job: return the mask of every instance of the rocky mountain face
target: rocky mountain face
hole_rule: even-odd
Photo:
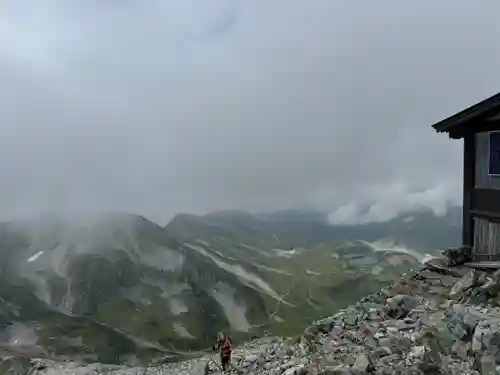
[[[444,258],[436,258],[426,263],[419,271],[406,274],[390,286],[363,298],[354,304],[328,317],[316,321],[295,337],[265,337],[239,345],[233,352],[232,367],[229,373],[236,374],[269,375],[305,375],[422,374],[448,375],[498,374],[500,366],[499,348],[500,326],[500,271],[471,269],[461,265],[453,265]],[[113,367],[102,365],[79,365],[75,363],[61,363],[13,356],[4,360],[4,367],[16,367],[21,372],[36,369],[42,374],[127,374],[173,374],[182,375],[221,374],[217,355],[206,354],[197,358],[174,363],[144,367]]]
[[[219,299],[233,295],[244,296],[246,302],[255,308],[254,318],[264,319],[263,292],[256,287],[240,282],[235,275],[215,265],[210,258],[181,244],[164,229],[141,217],[128,215],[105,216],[91,222],[72,222],[18,223],[5,225],[0,236],[2,264],[0,291],[0,320],[10,329],[4,333],[8,342],[21,341],[48,353],[71,356],[107,362],[125,361],[131,355],[147,359],[155,355],[205,347],[212,339],[214,332],[227,326]]]
[[[149,362],[156,358],[172,360],[209,347],[217,331],[228,330],[239,343],[264,334],[295,335],[317,317],[326,316],[387,285],[397,279],[402,272],[419,267],[427,248],[423,241],[417,242],[424,227],[449,233],[435,242],[453,242],[452,233],[459,234],[454,221],[437,218],[422,212],[400,218],[397,236],[388,239],[385,224],[369,224],[356,228],[331,226],[325,222],[324,216],[314,212],[282,212],[274,214],[251,215],[237,212],[222,212],[200,217],[180,214],[165,229],[140,216],[116,214],[86,219],[45,218],[37,221],[0,224],[0,321],[4,328],[0,333],[0,349],[7,353],[23,353],[36,357],[107,363],[124,363]],[[402,241],[405,235],[416,248],[411,248]]]

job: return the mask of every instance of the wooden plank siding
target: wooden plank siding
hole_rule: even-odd
[[[474,242],[472,252],[472,262],[493,261],[500,261],[500,223],[493,222],[485,218],[475,217],[474,220]]]

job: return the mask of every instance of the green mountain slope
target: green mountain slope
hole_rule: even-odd
[[[278,334],[292,334],[312,317],[317,318],[345,306],[370,292],[379,290],[382,285],[395,279],[403,272],[417,266],[425,253],[434,252],[437,248],[457,244],[460,237],[460,209],[452,209],[443,217],[436,217],[431,211],[420,211],[402,215],[388,222],[359,225],[329,225],[325,214],[313,211],[284,211],[253,215],[237,211],[216,212],[205,216],[178,215],[165,228],[189,247],[204,254],[225,269],[232,269],[236,275],[240,267],[268,285],[279,295],[284,296],[284,301],[278,305],[278,312],[260,326]],[[274,312],[276,308],[276,300],[267,308]]]
[[[351,226],[333,226],[328,224],[324,214],[311,211],[287,211],[256,215],[235,211],[225,211],[204,216],[178,215],[164,228],[140,216],[123,214],[103,215],[97,218],[79,219],[44,218],[37,221],[0,224],[0,321],[5,328],[0,341],[12,345],[26,345],[49,356],[69,356],[106,362],[146,360],[159,356],[174,356],[188,350],[200,350],[209,347],[218,330],[229,330],[237,341],[266,331],[289,336],[300,331],[310,321],[346,306],[398,277],[403,272],[418,265],[422,254],[440,246],[452,245],[460,238],[455,213],[440,218],[423,211],[400,217],[386,223]]]
[[[18,223],[5,225],[0,236],[2,265],[3,288],[0,292],[4,308],[0,317],[6,326],[15,322],[24,322],[34,328],[40,345],[48,351],[60,354],[74,354],[74,348],[64,344],[62,337],[76,338],[83,355],[90,354],[109,359],[116,354],[138,353],[147,357],[151,351],[169,353],[173,351],[205,348],[212,341],[214,332],[228,326],[228,322],[220,305],[212,295],[221,286],[230,285],[233,294],[244,297],[246,302],[257,310],[252,314],[257,319],[265,318],[265,309],[259,308],[263,303],[262,291],[239,282],[233,274],[217,266],[208,258],[176,241],[165,229],[141,217],[129,215],[111,215],[89,223],[46,222],[42,223]],[[116,353],[101,353],[110,346]],[[112,340],[114,345],[106,345],[107,340]],[[145,353],[139,352],[138,347],[144,348]]]

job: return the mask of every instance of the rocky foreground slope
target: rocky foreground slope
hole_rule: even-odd
[[[452,266],[444,259],[432,259],[417,273],[404,276],[391,287],[366,297],[354,305],[332,316],[312,323],[299,338],[265,337],[239,346],[234,353],[232,373],[261,375],[332,374],[491,374],[500,373],[500,323],[500,309],[497,300],[500,289],[500,271],[475,270],[459,265]],[[62,363],[24,358],[20,356],[5,357],[0,369],[0,373],[10,368],[13,374],[36,370],[41,374],[174,374],[179,375],[220,374],[216,355],[207,355],[181,362],[145,367],[106,367],[102,365],[79,365],[75,363]]]

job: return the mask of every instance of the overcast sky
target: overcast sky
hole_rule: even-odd
[[[496,0],[345,1],[307,0],[2,0],[0,12],[0,217],[9,218],[47,211],[131,211],[164,223],[178,211],[198,213],[219,209],[267,210],[311,206],[332,210],[332,220],[353,220],[357,204],[374,203],[367,219],[380,219],[421,204],[439,210],[447,203],[461,200],[461,143],[434,132],[430,125],[500,90],[500,2]]]

